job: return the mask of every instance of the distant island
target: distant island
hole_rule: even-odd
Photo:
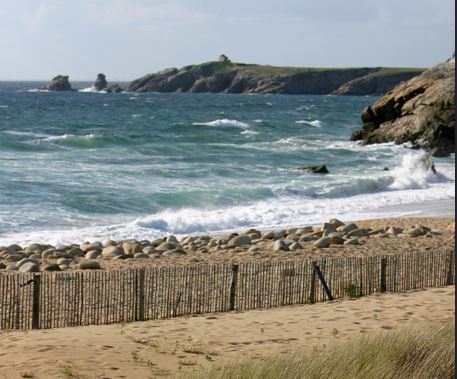
[[[419,68],[371,67],[353,68],[322,68],[300,67],[281,67],[266,65],[249,64],[232,62],[227,56],[221,55],[218,60],[179,68],[169,68],[156,73],[148,74],[132,81],[125,86],[114,85],[108,86],[103,74],[99,74],[93,89],[100,89],[107,92],[158,92],[169,93],[178,92],[195,93],[266,94],[282,94],[299,95],[303,94],[322,95],[381,95],[387,92],[399,83],[422,73],[425,69]],[[71,90],[68,81],[68,76],[59,75],[44,89],[55,90]],[[102,77],[103,85],[99,85]]]

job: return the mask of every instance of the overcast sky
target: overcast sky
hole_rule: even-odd
[[[93,80],[99,72],[105,73],[108,80],[128,80],[169,67],[177,67],[217,59],[222,52],[234,61],[285,66],[344,67],[353,66],[400,66],[429,67],[448,58],[454,50],[454,0],[234,0],[171,0],[167,1],[145,0],[0,0],[0,80],[12,80],[49,79],[58,74],[70,75],[70,80]]]

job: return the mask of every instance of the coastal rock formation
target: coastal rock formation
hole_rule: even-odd
[[[105,91],[109,93],[119,93],[123,91],[123,88],[119,85],[116,84],[109,87],[105,88]]]
[[[307,68],[279,67],[237,63],[231,62],[225,55],[221,55],[218,61],[209,62],[197,65],[186,66],[180,69],[172,68],[144,76],[129,83],[124,90],[131,92],[184,92],[199,93],[203,92],[216,93],[237,93],[284,94],[312,94],[361,95],[377,95],[391,88],[402,80],[408,79],[424,71],[420,69],[376,68]]]
[[[326,174],[330,172],[328,170],[326,166],[327,165],[321,165],[317,166],[312,166],[299,168],[299,170],[310,173]]]
[[[363,110],[361,117],[363,122],[363,128],[355,132],[351,135],[351,140],[363,140],[364,144],[380,143],[393,141],[397,144],[411,142],[415,148],[423,148],[431,152],[432,156],[445,156],[455,152],[455,57],[452,58],[443,63],[439,64],[408,81],[400,84],[391,91]]]
[[[101,73],[100,72],[97,76],[97,78],[94,83],[93,86],[93,88],[97,91],[101,91],[107,88],[107,83],[105,75]]]
[[[54,77],[49,84],[45,87],[43,89],[51,91],[71,91],[72,89],[71,85],[69,81],[69,76],[57,75],[59,76]]]

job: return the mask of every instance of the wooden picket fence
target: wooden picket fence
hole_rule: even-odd
[[[253,262],[161,268],[144,268],[117,270],[29,274],[0,276],[0,329],[32,329],[104,324],[175,317],[184,315],[275,307],[287,305],[312,303],[347,297],[351,294],[362,295],[384,292],[394,292],[455,284],[455,249],[444,250],[404,253],[393,255],[343,258],[333,257],[317,260],[296,260]]]

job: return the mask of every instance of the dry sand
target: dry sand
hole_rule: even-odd
[[[357,335],[383,329],[391,329],[406,323],[427,320],[440,320],[454,318],[455,306],[454,302],[455,286],[392,294],[379,294],[354,300],[343,300],[327,303],[251,311],[241,313],[235,312],[113,325],[80,327],[26,332],[22,331],[0,332],[0,378],[19,378],[31,373],[34,378],[68,377],[72,373],[81,378],[133,378],[176,377],[180,371],[213,364],[249,354],[260,356],[273,353],[281,354],[301,347],[315,349]]]

